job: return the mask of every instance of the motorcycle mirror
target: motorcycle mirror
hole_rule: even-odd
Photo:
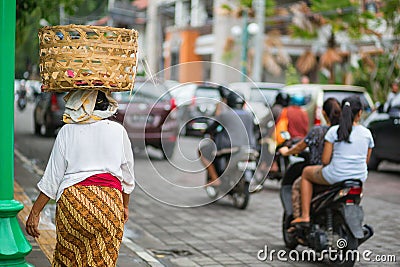
[[[281,131],[280,134],[281,137],[286,140],[290,140],[291,138],[291,136],[289,132],[287,131]]]

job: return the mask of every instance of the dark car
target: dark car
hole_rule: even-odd
[[[373,148],[370,160],[367,167],[371,170],[377,170],[378,167],[381,161],[386,160],[391,162],[400,163],[400,144],[399,140],[400,134],[400,106],[399,109],[393,108],[387,113],[382,111],[382,109],[379,109],[371,114],[364,123],[365,126],[370,129],[374,139],[375,147]]]
[[[181,130],[188,135],[194,135],[196,136],[201,135],[201,131],[207,128],[209,121],[214,115],[216,108],[217,103],[219,102],[221,98],[220,93],[217,86],[206,84],[194,84],[195,88],[194,89],[187,88],[192,91],[192,97],[190,101],[191,102],[187,101],[179,106],[182,110],[181,114],[182,114],[181,120],[183,125]]]
[[[165,159],[173,155],[178,133],[178,129],[177,112],[175,100],[168,92],[167,88],[161,84],[154,84],[150,82],[136,82],[133,92],[119,92],[113,93],[113,97],[118,101],[119,107],[115,119],[123,124],[127,131],[133,147],[144,149],[145,146],[151,146],[161,150]]]
[[[62,119],[65,107],[65,102],[63,98],[66,93],[56,93],[52,92],[50,93],[41,93],[37,95],[34,111],[34,130],[35,134],[39,135],[50,136],[55,136],[57,131],[64,123]]]

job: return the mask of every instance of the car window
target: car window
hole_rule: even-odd
[[[168,92],[166,87],[162,85],[155,85],[149,82],[145,83],[135,83],[134,89],[131,96],[131,91],[119,92],[115,92],[111,95],[119,102],[147,102],[149,103],[159,101],[167,101],[171,98]]]
[[[340,103],[341,103],[343,99],[349,97],[353,95],[356,95],[361,98],[360,99],[363,105],[365,111],[371,111],[371,108],[363,92],[358,92],[350,91],[344,92],[346,91],[324,91],[324,101],[330,97],[336,98]]]
[[[202,87],[198,87],[196,91],[195,92],[195,96],[197,97],[201,97],[215,99],[220,99],[220,94],[218,90],[213,88]]]
[[[261,102],[265,103],[267,101],[268,104],[271,105],[275,102],[276,95],[278,94],[278,90],[277,89],[267,88],[269,89],[256,88],[252,88],[251,91],[249,99],[249,101],[254,102]]]
[[[289,96],[291,97],[295,95],[300,95],[304,96],[304,105],[302,106],[305,106],[309,104],[310,103],[311,103],[312,98],[312,94],[304,91],[299,90],[294,92],[289,92]]]

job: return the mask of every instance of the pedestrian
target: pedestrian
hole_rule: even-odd
[[[310,82],[310,80],[308,76],[304,75],[302,76],[301,77],[301,84],[309,84]]]
[[[358,179],[364,182],[367,178],[368,173],[367,166],[374,144],[371,132],[366,128],[359,124],[363,108],[362,104],[358,96],[354,96],[343,99],[342,103],[342,112],[339,125],[333,126],[329,129],[325,136],[325,140],[324,149],[322,157],[322,165],[308,166],[302,171],[301,192],[301,203],[302,213],[300,217],[291,222],[292,224],[301,223],[309,223],[310,204],[313,191],[313,184],[330,185],[348,179]]]
[[[63,117],[65,124],[60,130],[55,141],[44,175],[38,184],[40,193],[32,208],[26,223],[26,230],[28,234],[36,238],[40,235],[38,228],[40,213],[50,199],[55,199],[57,204],[55,217],[56,225],[56,244],[52,266],[115,266],[123,234],[124,224],[128,219],[129,213],[128,207],[130,195],[134,188],[133,155],[130,141],[124,127],[118,123],[107,119],[114,114],[117,109],[117,102],[111,97],[111,93],[93,90],[77,90],[66,95],[66,110]]]
[[[399,85],[400,79],[395,79],[392,84],[391,88],[391,92],[388,94],[387,99],[387,100],[384,105],[384,111],[386,112],[390,112],[392,108],[400,109],[400,102]]]

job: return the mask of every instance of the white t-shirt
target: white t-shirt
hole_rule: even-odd
[[[130,194],[133,190],[135,185],[134,178],[134,162],[131,144],[126,131],[119,123],[108,120],[103,120],[88,124],[67,124],[62,127],[57,136],[44,174],[38,185],[40,191],[56,201],[59,199],[65,188],[78,183],[93,175],[101,173],[109,173],[115,176],[121,181],[123,192]]]
[[[329,129],[325,136],[325,140],[333,144],[333,154],[330,163],[322,169],[322,174],[325,180],[331,184],[332,184],[349,179],[358,179],[364,182],[367,178],[368,173],[366,159],[367,159],[368,149],[374,147],[374,141],[370,130],[361,125],[353,126],[349,137],[350,143],[342,141],[340,142],[337,141],[338,137],[337,132],[339,126],[335,125]]]

